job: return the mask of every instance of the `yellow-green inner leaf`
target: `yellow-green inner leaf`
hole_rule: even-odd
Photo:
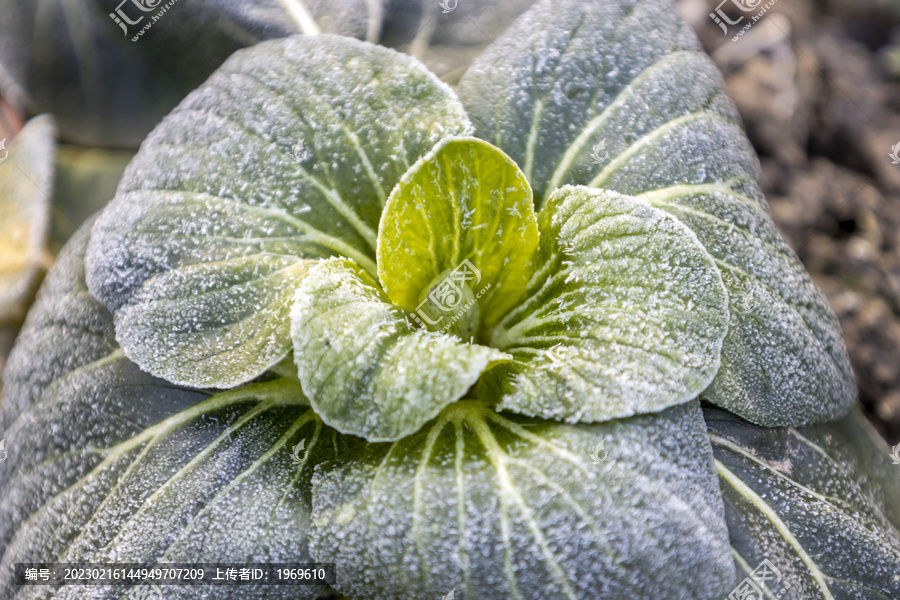
[[[517,165],[501,151],[486,142],[472,138],[450,138],[441,142],[410,169],[393,190],[381,218],[377,248],[379,279],[392,302],[413,314],[421,326],[433,331],[451,331],[466,339],[488,330],[516,303],[533,271],[532,259],[538,244],[538,233],[531,189]]]

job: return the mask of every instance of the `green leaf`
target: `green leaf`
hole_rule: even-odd
[[[55,138],[56,128],[52,116],[41,116],[29,121],[13,140],[0,139],[0,326],[20,325],[35,291],[52,259],[48,247],[50,216],[50,196],[53,192],[53,163],[56,150]]]
[[[87,261],[89,288],[116,317],[117,338],[128,356],[147,371],[175,383],[194,386],[231,387],[252,379],[285,357],[290,347],[289,303],[310,259],[338,255],[349,257],[374,275],[376,234],[381,211],[391,189],[412,164],[446,136],[465,133],[469,123],[451,91],[415,61],[388,50],[346,38],[324,35],[271,41],[235,54],[209,81],[191,95],[155,129],[125,173],[118,194],[96,224]]]
[[[441,329],[453,316],[455,306],[474,299],[484,328],[490,328],[517,302],[533,271],[532,257],[538,245],[538,232],[530,187],[516,164],[499,150],[487,143],[473,138],[444,140],[412,167],[392,192],[381,218],[378,237],[378,276],[392,302],[410,312],[432,311],[433,315],[420,315],[434,329]],[[456,281],[456,276],[465,277],[468,281]],[[461,287],[469,288],[464,295]]]
[[[766,560],[778,571],[778,579],[769,581],[765,597],[784,600],[841,599],[891,600],[900,597],[900,470],[890,462],[890,451],[857,410],[837,422],[803,428],[762,429],[719,410],[705,410],[725,504],[733,552],[742,579]]]
[[[695,398],[715,376],[728,322],[727,296],[718,270],[692,232],[675,218],[639,200],[611,192],[582,187],[565,186],[553,194],[539,216],[541,243],[538,276],[531,281],[524,300],[503,319],[491,335],[490,345],[513,355],[514,359],[489,370],[482,383],[486,396],[502,397],[499,407],[518,413],[573,422],[598,421],[664,409]]]
[[[692,31],[665,0],[613,0],[597,4],[575,0],[543,1],[528,11],[474,63],[460,84],[459,93],[477,129],[476,134],[501,148],[520,165],[533,187],[538,207],[562,184],[578,184],[605,188],[641,198],[679,218],[692,229],[720,267],[729,294],[731,322],[722,354],[722,367],[706,395],[712,402],[766,427],[820,422],[843,415],[854,403],[856,390],[837,322],[826,301],[772,223],[759,182],[758,162],[731,101],[726,96],[719,72],[700,47]]]
[[[421,432],[393,444],[368,444],[353,455],[319,466],[313,482],[312,554],[318,560],[339,563],[337,590],[348,597],[371,600],[439,598],[454,590],[458,599],[635,598],[691,599],[723,597],[732,584],[733,568],[707,441],[696,402],[655,415],[599,424],[574,426],[499,414],[476,400],[453,404]]]
[[[74,236],[50,274],[10,360],[0,411],[0,435],[9,454],[0,464],[0,597],[25,598],[26,591],[13,585],[13,563],[37,560],[68,562],[309,562],[307,525],[310,517],[310,480],[314,464],[334,458],[358,443],[322,425],[297,385],[283,379],[271,379],[225,393],[179,388],[141,372],[114,343],[112,318],[88,293],[84,282],[83,257],[88,243],[87,228]],[[260,598],[292,600],[317,597],[318,586],[216,587],[217,600]],[[78,589],[78,598],[126,598],[130,588],[93,586]],[[197,600],[208,597],[209,590],[201,586],[180,588],[178,598]],[[39,591],[55,598],[70,597],[64,589],[43,588]]]
[[[291,316],[295,359],[301,384],[315,411],[326,423],[342,432],[357,435],[372,441],[397,440],[417,431],[444,408],[464,395],[491,361],[509,358],[503,353],[487,347],[463,343],[451,335],[430,333],[414,326],[403,310],[391,304],[376,282],[359,267],[345,260],[331,259],[313,267],[298,289]]]

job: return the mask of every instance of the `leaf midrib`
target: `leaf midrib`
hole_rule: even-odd
[[[791,547],[807,568],[822,593],[823,600],[835,600],[826,581],[825,576],[797,539],[790,530],[787,525],[769,505],[738,477],[732,472],[719,459],[714,459],[715,467],[720,479],[729,484],[733,489],[747,500],[769,520],[787,544]]]

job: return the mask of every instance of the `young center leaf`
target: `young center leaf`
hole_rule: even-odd
[[[325,35],[313,37],[298,36],[260,44],[235,54],[206,83],[185,99],[152,133],[124,175],[118,195],[96,224],[87,261],[89,289],[115,316],[117,339],[128,356],[144,370],[177,384],[228,388],[250,380],[284,358],[290,349],[289,312],[295,289],[313,259],[342,254],[375,275],[376,234],[383,205],[400,177],[441,138],[466,133],[469,121],[452,92],[416,61],[389,50],[347,38]]]
[[[717,267],[690,230],[673,217],[640,200],[601,190],[567,185],[553,194],[539,215],[541,245],[536,276],[531,282],[524,298],[491,333],[490,344],[515,357],[488,370],[481,385],[485,395],[501,397],[500,407],[521,414],[569,421],[598,421],[656,411],[688,401],[698,395],[715,376],[728,321],[727,296]]]
[[[900,597],[900,467],[891,464],[891,451],[857,410],[837,422],[800,428],[759,428],[720,410],[708,409],[705,413],[722,490],[733,552],[742,580],[764,564],[773,574],[765,583],[764,598],[787,600],[862,598],[869,600],[891,600]]]
[[[569,425],[500,414],[482,402],[465,400],[451,405],[419,433],[391,444],[368,444],[356,454],[318,466],[313,481],[312,557],[340,564],[336,589],[348,597],[372,600],[416,600],[442,597],[454,588],[457,600],[516,598],[522,600],[609,598],[659,598],[686,600],[724,598],[733,584],[734,570],[708,443],[696,401],[661,413],[605,423]]]
[[[759,181],[758,162],[731,101],[726,96],[720,74],[670,2],[663,0],[612,0],[596,3],[573,0],[542,0],[522,16],[473,64],[460,83],[459,94],[476,127],[476,134],[501,148],[523,168],[540,207],[561,184],[577,184],[609,189],[640,198],[668,212],[689,226],[716,261],[729,294],[730,321],[719,373],[705,394],[714,403],[765,426],[794,425],[825,421],[844,414],[855,401],[855,386],[838,324],[827,303],[771,221]]]
[[[324,426],[312,411],[297,384],[284,379],[272,379],[222,393],[178,387],[144,373],[125,357],[113,338],[112,316],[88,294],[84,280],[83,257],[88,244],[87,226],[65,248],[51,272],[8,364],[0,410],[0,436],[9,454],[0,463],[0,598],[22,598],[27,590],[14,584],[14,563],[35,561],[164,563],[169,562],[309,562],[310,477],[315,463],[334,458],[359,442]],[[215,590],[216,599],[313,600],[324,586],[248,586],[226,586]],[[57,599],[107,600],[135,598],[129,586],[42,587],[41,594]],[[197,600],[210,597],[207,586],[186,586],[178,590],[178,598]]]
[[[500,150],[476,138],[452,138],[441,142],[406,174],[392,192],[382,216],[378,239],[378,274],[385,291],[395,304],[418,315],[420,320],[438,330],[450,319],[450,309],[461,303],[474,301],[475,313],[471,318],[489,329],[518,299],[533,271],[532,258],[538,244],[538,233],[531,189],[517,165]]]
[[[346,260],[331,259],[314,266],[298,288],[291,317],[295,359],[300,381],[316,412],[325,422],[340,431],[363,437],[370,441],[396,440],[417,431],[445,407],[463,396],[491,361],[509,358],[506,354],[491,348],[462,342],[455,336],[430,332],[415,326],[403,310],[391,304],[376,282],[359,267]]]

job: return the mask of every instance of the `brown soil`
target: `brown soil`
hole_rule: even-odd
[[[841,322],[866,414],[892,444],[900,441],[900,164],[892,164],[892,147],[900,142],[900,68],[893,67],[892,37],[900,43],[900,11],[892,15],[889,2],[780,0],[736,42],[731,39],[740,26],[731,27],[728,38],[709,16],[720,1],[681,0],[678,7],[694,26],[711,55],[725,74],[728,92],[737,104],[749,135],[760,156],[764,186],[775,221],[829,299]],[[728,5],[730,15],[741,15]]]

